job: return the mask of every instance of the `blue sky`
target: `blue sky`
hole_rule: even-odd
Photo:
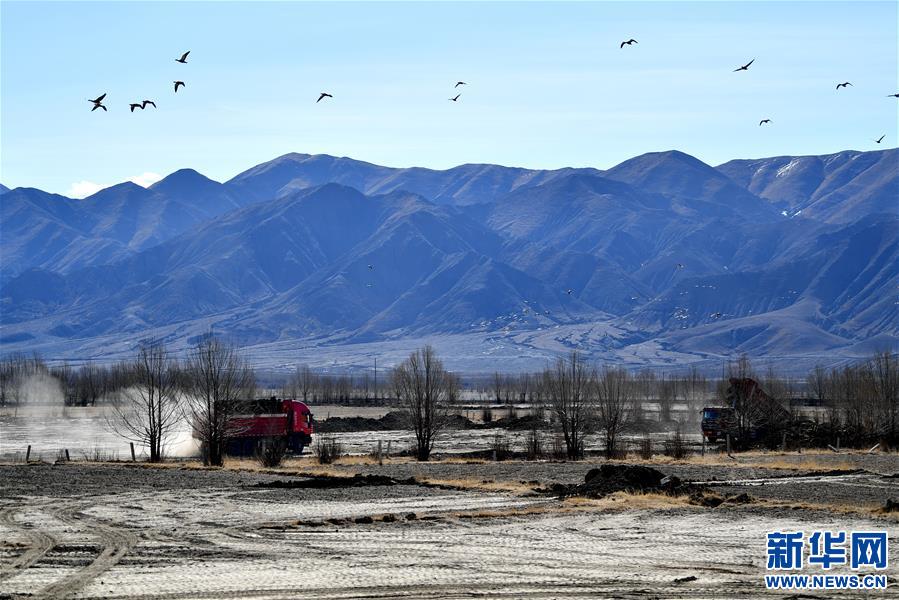
[[[640,153],[677,148],[714,165],[733,158],[875,149],[896,146],[899,101],[885,96],[897,92],[897,2],[399,3],[204,2],[41,3],[0,1],[0,182],[12,187],[28,186],[77,195],[132,178],[144,185],[179,168],[191,167],[219,181],[286,152],[329,153],[392,166],[448,167],[463,163],[487,162],[530,167],[592,166],[605,169]],[[155,99],[159,109],[129,114],[128,102]],[[91,112],[87,99],[105,92],[109,113]],[[469,82],[458,103],[448,102],[459,79]],[[188,65],[173,62],[184,50],[191,50]],[[731,72],[752,58],[757,59],[748,72]],[[172,93],[174,79],[187,81],[187,89]],[[335,98],[315,104],[320,91],[331,92]],[[620,50],[619,42],[632,37],[640,43]],[[836,83],[849,80],[855,86],[836,92]],[[758,127],[762,118],[772,118],[771,126]],[[880,147],[872,141],[886,133]]]

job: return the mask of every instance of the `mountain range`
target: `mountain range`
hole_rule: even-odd
[[[451,366],[482,371],[537,368],[557,354],[576,348],[598,360],[671,367],[700,361],[712,365],[739,353],[796,364],[837,363],[899,342],[899,149],[871,152],[844,151],[833,155],[736,160],[714,167],[679,151],[644,154],[607,169],[533,170],[492,165],[464,165],[446,170],[392,168],[326,155],[288,154],[254,167],[221,184],[190,169],[179,170],[148,188],[123,182],[79,201],[32,188],[0,189],[0,354],[35,350],[51,357],[112,359],[130,354],[137,343],[155,338],[182,349],[211,329],[240,343],[257,362],[280,369],[298,361],[353,366],[350,350],[358,349],[359,363],[432,340]]]

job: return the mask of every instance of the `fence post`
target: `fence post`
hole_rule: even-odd
[[[786,446],[786,441],[787,435],[785,431],[782,434],[781,452],[785,452]]]
[[[836,441],[836,446],[837,450],[840,450],[840,436],[837,436]]]
[[[731,457],[731,437],[729,432],[726,436],[726,445],[727,455]]]
[[[26,455],[26,459],[25,462],[28,463],[30,459],[31,450],[32,446],[29,444],[27,447]]]
[[[378,448],[377,455],[379,464],[382,464],[382,440],[378,440]]]
[[[387,443],[387,451],[386,453],[388,457],[389,458],[391,450],[391,440],[388,440]]]
[[[70,456],[69,451],[66,447],[65,451],[65,455],[67,463],[68,462],[70,462]]]
[[[130,448],[132,460],[134,462],[136,462],[136,458],[134,446],[133,442],[130,442]]]

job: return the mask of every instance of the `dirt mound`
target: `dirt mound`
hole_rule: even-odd
[[[357,487],[404,485],[415,485],[419,483],[413,478],[401,480],[381,475],[361,475],[357,474],[351,477],[327,476],[322,475],[310,476],[302,479],[280,480],[258,483],[252,486],[259,488],[326,489]]]
[[[409,414],[404,411],[393,411],[380,418],[352,417],[332,417],[315,423],[315,429],[317,433],[335,433],[369,431],[380,431],[404,429],[408,428],[409,422]]]
[[[600,498],[619,491],[630,492],[655,492],[666,493],[674,495],[687,493],[693,490],[693,486],[684,483],[678,478],[674,476],[667,476],[663,473],[653,468],[640,465],[623,465],[605,464],[598,468],[592,469],[586,474],[584,484],[570,485],[555,484],[546,491],[562,497],[579,496],[591,498]]]
[[[410,428],[411,418],[407,411],[391,411],[380,418],[352,417],[332,417],[315,423],[315,431],[322,434],[333,433],[373,431],[405,430]],[[447,418],[446,427],[450,429],[472,429],[478,426],[462,415],[452,415]]]
[[[520,431],[534,429],[541,430],[547,428],[547,423],[542,419],[535,415],[527,415],[525,416],[516,418],[506,417],[482,424],[480,427],[485,429],[502,428],[513,431]]]

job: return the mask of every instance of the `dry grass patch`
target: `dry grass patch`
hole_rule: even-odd
[[[690,507],[695,508],[690,502],[689,496],[685,495],[674,496],[655,492],[631,492],[619,491],[597,499],[593,499],[581,497],[571,497],[563,500],[563,504],[583,509],[602,510],[649,510],[679,508]]]
[[[475,478],[463,478],[443,479],[424,477],[416,477],[417,481],[427,485],[440,486],[459,490],[478,491],[501,492],[517,494],[527,494],[533,492],[533,486],[529,484],[513,481],[480,480]]]

